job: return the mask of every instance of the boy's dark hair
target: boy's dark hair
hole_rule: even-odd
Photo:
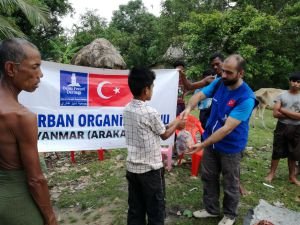
[[[214,74],[214,70],[210,69],[206,69],[208,70],[203,71],[202,76],[202,78],[205,78],[206,77]]]
[[[149,87],[153,84],[153,82],[155,79],[155,73],[149,69],[147,68],[141,68],[133,67],[130,71],[128,78],[128,84],[131,92],[135,97],[141,95],[144,88]]]
[[[300,71],[296,71],[296,72],[291,73],[289,77],[290,82],[292,80],[300,80]]]
[[[215,59],[218,58],[222,61],[224,61],[224,55],[219,52],[216,52],[212,54],[209,59],[209,62],[211,62]]]
[[[179,66],[185,67],[185,63],[182,61],[177,61],[173,63],[173,68],[175,68]]]

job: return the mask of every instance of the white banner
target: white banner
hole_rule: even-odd
[[[19,97],[21,103],[37,114],[38,122],[38,147],[40,152],[61,151],[72,151],[106,149],[125,148],[125,133],[123,127],[123,108],[132,98],[127,83],[128,70],[111,70],[61,64],[43,61],[42,64],[43,77],[39,87],[35,92],[31,93],[22,92]],[[175,119],[176,113],[178,82],[179,77],[178,71],[173,69],[169,70],[154,70],[156,77],[154,84],[154,89],[152,99],[147,103],[159,111],[161,115],[162,121],[167,124]],[[173,144],[174,138],[173,136],[161,143],[165,145]]]

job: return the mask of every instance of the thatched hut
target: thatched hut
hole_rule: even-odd
[[[175,46],[171,45],[167,50],[163,56],[163,60],[169,63],[174,63],[172,62],[183,60],[185,56],[185,54],[183,48],[179,46]]]
[[[85,66],[100,68],[119,69],[124,69],[126,68],[126,64],[122,57],[114,46],[107,40],[103,38],[98,38],[100,39],[96,39],[88,45],[84,47],[77,53],[75,55],[71,61],[71,64]]]

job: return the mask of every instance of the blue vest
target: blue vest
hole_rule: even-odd
[[[215,94],[213,98],[212,103],[211,113],[207,123],[205,131],[203,135],[204,139],[206,139],[213,133],[223,126],[230,113],[234,107],[238,105],[245,100],[249,98],[255,99],[255,95],[248,85],[244,81],[241,86],[234,90],[229,90],[222,82]],[[244,150],[246,146],[248,137],[250,115],[247,121],[242,121],[231,133],[226,136],[221,140],[213,145],[213,149],[214,149],[220,152],[231,154],[240,152]],[[256,102],[255,106],[258,104]]]

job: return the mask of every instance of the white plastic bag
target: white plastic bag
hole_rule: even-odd
[[[186,130],[181,130],[178,134],[176,140],[176,150],[178,155],[180,155],[182,154],[186,151],[188,151],[188,147],[193,145],[195,144],[191,134]]]

